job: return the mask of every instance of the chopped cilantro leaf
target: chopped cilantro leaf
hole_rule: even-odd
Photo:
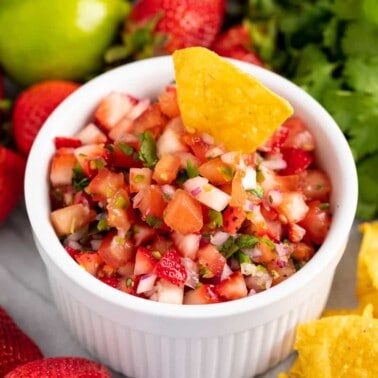
[[[187,167],[186,169],[187,175],[189,178],[193,178],[198,176],[199,175],[199,171],[197,167],[193,165],[192,161],[189,158],[187,161]]]
[[[124,142],[119,142],[118,144],[117,142],[117,147],[127,156],[131,156],[135,151],[135,149],[129,145]]]
[[[256,244],[260,241],[260,238],[257,237],[252,235],[246,234],[241,234],[243,235],[238,236],[236,240],[236,243],[240,249],[249,248],[254,248]]]
[[[235,239],[231,236],[226,240],[227,241],[217,248],[219,249],[219,250],[226,259],[227,259],[233,255],[239,249],[238,245],[235,244]]]
[[[211,221],[209,225],[207,225],[211,228],[221,227],[223,224],[223,220],[222,213],[218,211],[211,209],[208,211],[208,215]]]
[[[146,220],[146,222],[150,227],[157,228],[161,227],[162,223],[162,220],[159,218],[155,216],[151,215],[147,215]]]
[[[75,165],[73,168],[73,175],[72,182],[75,188],[75,190],[80,191],[81,191],[88,185],[90,181],[88,177],[86,176],[85,175],[82,169],[79,165]]]
[[[139,158],[144,164],[144,166],[151,168],[155,166],[158,160],[157,154],[156,143],[150,131],[146,131],[138,136],[141,142],[141,144],[139,154]]]

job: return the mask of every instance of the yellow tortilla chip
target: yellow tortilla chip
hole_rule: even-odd
[[[328,309],[323,312],[322,317],[332,316],[349,315],[359,315],[372,318],[374,313],[374,309],[373,305],[369,303],[365,307],[361,307],[354,309]]]
[[[255,78],[243,72],[231,63],[206,48],[198,47],[192,47],[174,51],[173,57],[179,105],[183,122],[187,129],[200,131],[212,135],[217,143],[222,143],[229,151],[241,151],[247,153],[254,151],[260,145],[293,113],[293,109],[287,101],[271,91]]]
[[[376,341],[378,337],[378,320],[368,316],[348,315],[338,316],[326,317],[319,320],[298,326],[295,347],[298,353],[298,357],[289,372],[287,377],[294,378],[321,378],[374,377],[378,376],[378,364],[376,363],[378,354],[378,344]]]
[[[357,274],[357,284],[356,293],[361,307],[363,307],[370,303],[374,306],[374,316],[378,318],[378,221],[360,224],[359,228],[363,233],[363,237],[358,257]]]

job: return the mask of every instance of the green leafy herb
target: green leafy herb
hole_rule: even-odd
[[[236,245],[237,243],[238,248],[242,249],[247,248],[254,248],[256,245],[260,240],[261,239],[257,237],[252,235],[247,234],[243,234],[239,236],[238,236],[236,240]]]
[[[199,171],[197,167],[193,165],[192,161],[189,158],[187,161],[187,167],[186,169],[187,175],[189,178],[193,178],[198,176],[199,175]]]
[[[226,259],[227,259],[232,256],[235,252],[239,250],[239,248],[237,244],[235,244],[235,241],[233,237],[231,236],[226,240],[227,241],[217,248],[219,249],[219,250]]]
[[[253,194],[257,197],[261,199],[263,198],[264,194],[264,190],[261,185],[257,185],[256,188],[248,190],[248,192],[252,193]]]
[[[320,102],[333,116],[348,140],[356,162],[360,188],[357,215],[368,220],[378,215],[377,195],[378,177],[375,165],[366,162],[375,161],[378,157],[378,10],[376,0],[363,0],[359,1],[347,0],[249,0],[246,22],[249,28],[256,49],[267,65],[298,84]]]
[[[162,220],[159,218],[155,216],[151,215],[147,215],[146,218],[146,222],[150,227],[157,228],[161,227],[162,223]]]
[[[106,231],[110,229],[110,227],[106,219],[101,219],[97,224],[97,230],[101,232],[102,231]]]
[[[132,156],[135,151],[135,149],[131,146],[127,144],[124,142],[119,142],[118,141],[117,146],[126,156]]]
[[[211,209],[208,211],[208,215],[210,219],[210,224],[209,222],[208,227],[212,229],[214,228],[221,227],[223,224],[223,220],[222,213],[218,211]]]
[[[141,144],[139,154],[139,158],[144,164],[144,166],[151,168],[155,166],[158,160],[157,153],[156,144],[154,139],[150,131],[146,131],[138,136],[141,142]]]
[[[84,173],[82,169],[79,165],[75,165],[73,168],[73,175],[72,182],[75,188],[75,190],[80,191],[81,191],[89,184],[90,180]]]

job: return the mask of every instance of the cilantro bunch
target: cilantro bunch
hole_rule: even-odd
[[[320,102],[332,115],[347,138],[356,163],[359,181],[359,199],[357,216],[366,220],[378,216],[378,37],[378,0],[248,0],[248,16],[246,22],[250,30],[255,46],[263,60],[274,70],[294,81]]]

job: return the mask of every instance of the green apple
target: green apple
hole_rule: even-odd
[[[104,52],[114,40],[121,22],[125,19],[130,4],[124,0],[0,0],[0,65],[8,76],[20,85],[25,86],[48,79],[59,79],[83,81],[98,73],[102,68]]]

